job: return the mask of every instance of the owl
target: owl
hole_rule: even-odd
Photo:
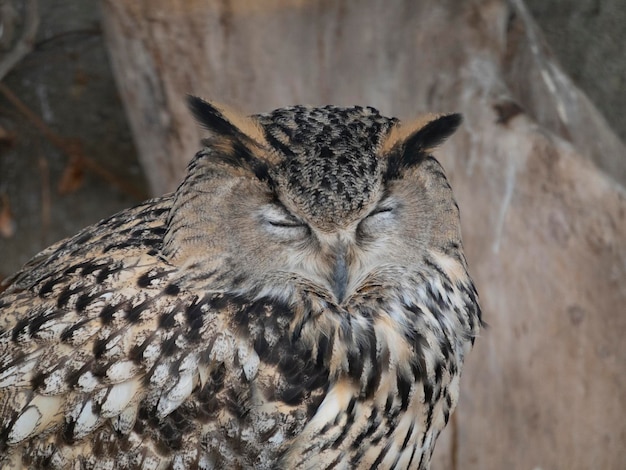
[[[462,365],[482,325],[480,308],[462,248],[458,207],[440,164],[429,153],[454,132],[462,120],[456,113],[406,125],[369,107],[290,107],[247,117],[192,96],[189,106],[208,134],[177,190],[114,215],[41,252],[13,277],[0,299],[0,468],[59,469],[428,469],[436,440],[456,406]]]

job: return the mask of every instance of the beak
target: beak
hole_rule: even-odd
[[[335,247],[333,270],[332,269],[331,287],[338,304],[341,304],[345,298],[348,281],[347,249],[346,243],[341,242]]]

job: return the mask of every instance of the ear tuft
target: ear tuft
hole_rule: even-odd
[[[422,162],[428,155],[429,151],[441,144],[457,130],[462,121],[462,115],[457,113],[440,116],[430,121],[401,141],[397,142],[389,157],[387,172],[387,178],[394,178],[399,176],[402,170],[416,165]]]
[[[462,122],[462,118],[461,114],[447,114],[439,117],[431,121],[408,137],[405,142],[405,150],[411,152],[427,151],[436,147],[442,143],[456,131]]]
[[[227,119],[217,107],[205,100],[196,96],[188,95],[187,100],[188,106],[197,121],[206,129],[216,134],[226,136],[234,136],[239,134],[239,130]]]
[[[201,142],[214,150],[208,154],[202,152],[198,153],[192,164],[210,154],[211,161],[224,163],[231,167],[243,169],[252,173],[260,180],[273,184],[269,172],[269,162],[260,151],[262,140],[261,130],[252,119],[229,110],[225,108],[221,109],[209,102],[198,97],[188,95],[187,101],[189,107],[197,121],[213,135]]]
[[[266,146],[266,141],[263,130],[255,119],[242,114],[221,105],[216,105],[201,98],[190,95],[188,95],[187,100],[189,108],[197,121],[207,130],[212,134],[209,140],[203,141],[205,145],[209,145],[213,139],[235,139],[240,141],[251,147],[262,147]]]

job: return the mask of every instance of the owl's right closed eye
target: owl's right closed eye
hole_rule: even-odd
[[[443,171],[430,152],[454,132],[460,123],[459,115],[443,115],[417,125],[405,125],[368,107],[291,107],[245,118],[197,98],[190,98],[191,109],[210,134],[176,192],[123,211],[42,252],[16,274],[0,300],[0,467],[76,469],[254,468],[263,469],[428,469],[437,438],[457,404],[462,364],[481,327],[480,308],[462,249],[458,209]]]

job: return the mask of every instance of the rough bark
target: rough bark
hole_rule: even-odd
[[[492,469],[513,468],[620,468],[626,460],[626,360],[626,310],[626,193],[621,185],[626,181],[626,151],[598,112],[553,61],[521,0],[425,1],[247,1],[103,0],[106,32],[114,68],[142,159],[155,193],[173,189],[202,137],[184,106],[185,93],[200,94],[255,113],[292,103],[370,104],[389,114],[407,118],[423,112],[462,111],[466,118],[464,128],[440,153],[461,207],[466,249],[490,327],[479,339],[465,371],[460,404],[454,421],[438,444],[436,468]]]

